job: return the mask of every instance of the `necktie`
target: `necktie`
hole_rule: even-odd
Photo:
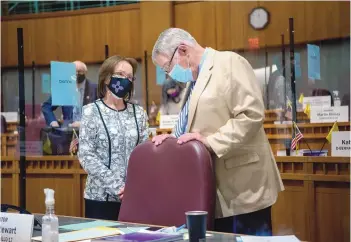
[[[186,102],[181,111],[179,115],[179,118],[177,123],[175,127],[175,131],[174,133],[177,138],[178,138],[186,132],[187,125],[188,121],[188,117],[189,105],[193,89],[195,85],[195,82],[191,82],[191,89]]]

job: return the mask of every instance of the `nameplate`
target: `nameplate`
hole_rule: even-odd
[[[332,123],[336,121],[341,122],[348,122],[349,116],[348,112],[349,112],[348,106],[335,106],[333,107],[311,107],[311,115],[310,122],[313,123]]]
[[[178,119],[178,115],[161,115],[160,118],[160,128],[163,129],[173,129],[177,123]]]
[[[31,241],[32,234],[33,230],[34,215],[21,214],[15,213],[0,213],[1,240],[3,242],[14,242]]]
[[[2,114],[5,118],[6,122],[17,122],[18,120],[18,113],[16,112],[1,112],[1,116]]]
[[[351,151],[350,138],[351,132],[349,131],[341,131],[337,132],[333,132],[332,135],[332,156],[343,157],[351,157]]]
[[[312,97],[304,97],[303,100],[303,109],[305,109],[307,104],[310,104],[311,107],[315,106],[322,107],[330,107],[331,105],[331,96],[314,96]]]

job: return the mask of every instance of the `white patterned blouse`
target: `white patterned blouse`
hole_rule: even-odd
[[[136,145],[148,140],[148,128],[147,115],[145,111],[141,106],[129,103],[126,103],[126,109],[117,111],[109,107],[100,99],[83,107],[82,116],[79,134],[79,150],[78,155],[80,163],[84,169],[88,174],[83,198],[98,201],[119,201],[118,192],[124,187],[129,157]]]

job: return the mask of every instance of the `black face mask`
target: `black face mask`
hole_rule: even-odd
[[[120,98],[125,98],[131,90],[132,88],[132,83],[128,78],[116,77],[111,77],[111,79],[109,85],[107,86],[110,91],[117,97]]]
[[[77,74],[77,81],[78,83],[82,83],[85,79],[85,75],[83,74]]]

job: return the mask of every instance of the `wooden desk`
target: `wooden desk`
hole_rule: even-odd
[[[350,158],[326,157],[276,157],[278,167],[285,186],[285,191],[281,192],[276,203],[273,207],[272,214],[273,230],[275,235],[294,234],[301,240],[324,242],[335,241],[349,241],[350,231]],[[83,194],[86,178],[86,173],[81,167],[76,157],[68,156],[47,156],[43,157],[27,157],[27,179],[26,196],[27,209],[34,213],[43,213],[45,210],[43,189],[48,187],[55,190],[56,206],[56,213],[60,215],[67,215],[80,217],[84,216],[84,209]],[[2,203],[19,205],[19,161],[14,157],[1,157],[1,191]]]
[[[224,242],[234,242],[238,241],[235,238],[239,236],[239,235],[227,233],[221,233],[209,231],[205,233],[213,235],[207,239],[211,241]],[[77,224],[82,223],[96,221],[95,219],[90,219],[81,217],[63,216],[58,216],[60,226],[63,225]],[[146,227],[159,229],[165,226],[155,225],[146,224],[128,223],[118,221],[121,224],[111,227],[114,228],[137,227]],[[33,233],[33,237],[41,236],[41,231],[35,230],[34,228]],[[59,229],[59,233],[61,233],[70,232],[71,231]],[[34,216],[40,220],[41,220],[42,215],[36,215]],[[184,222],[185,220],[185,214],[184,216]],[[180,240],[183,241],[187,241],[185,240]]]
[[[299,149],[308,149],[308,146],[313,150],[320,150],[324,145],[324,149],[329,150],[328,155],[331,156],[331,145],[327,142],[325,143],[328,134],[334,123],[320,123],[316,124],[306,123],[299,123],[298,126],[300,130],[304,136],[304,140],[299,141]],[[273,153],[276,155],[278,150],[286,150],[285,141],[287,140],[291,140],[292,136],[292,124],[264,124],[264,129],[272,149]],[[350,122],[338,122],[339,131],[350,131]],[[169,134],[173,131],[170,129],[157,129],[155,134],[159,135],[168,133]],[[306,141],[308,145],[307,147]]]

